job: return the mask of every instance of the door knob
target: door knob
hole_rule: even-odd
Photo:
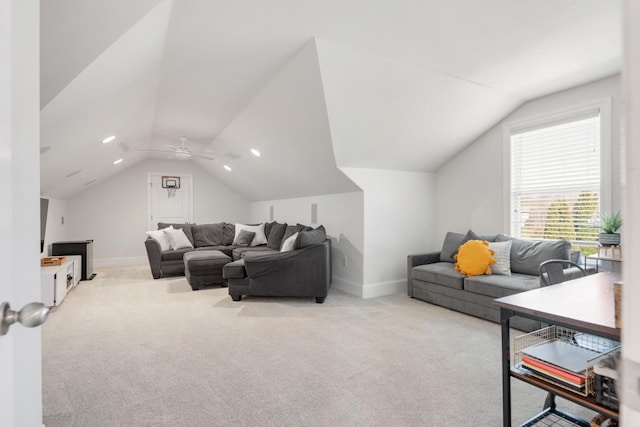
[[[8,331],[10,326],[15,323],[18,322],[27,327],[34,327],[42,325],[47,319],[49,314],[50,308],[39,302],[34,302],[27,304],[19,311],[12,311],[8,302],[2,302],[0,305],[0,335],[5,335]]]

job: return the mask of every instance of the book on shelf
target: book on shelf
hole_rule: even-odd
[[[565,388],[581,394],[583,394],[585,390],[586,383],[581,385],[577,385],[570,382],[564,381],[562,378],[553,376],[553,375],[546,374],[538,370],[534,370],[522,364],[522,369],[527,372],[531,375],[535,377],[539,378],[545,381],[548,381],[557,385],[561,385]]]
[[[585,383],[585,376],[569,372],[533,358],[523,355],[522,358],[522,366],[531,371],[538,372],[546,376],[578,388],[582,388]]]
[[[530,347],[523,350],[523,355],[559,369],[569,374],[584,375],[587,366],[587,362],[599,356],[599,352],[585,348],[560,340],[554,340]]]

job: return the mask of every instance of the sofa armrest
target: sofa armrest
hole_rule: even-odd
[[[327,241],[323,243],[292,251],[272,254],[251,254],[244,258],[246,272],[250,280],[251,292],[256,295],[291,296],[303,296],[326,297],[331,283],[331,268],[330,243]]]
[[[152,274],[153,278],[157,279],[161,277],[161,257],[162,253],[160,245],[154,238],[148,237],[145,241],[145,245],[150,267]]]
[[[413,297],[412,269],[416,266],[435,263],[440,261],[440,252],[430,252],[432,253],[420,254],[408,255],[407,260],[407,288],[408,296]]]

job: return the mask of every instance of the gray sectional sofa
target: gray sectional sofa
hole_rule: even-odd
[[[466,234],[447,232],[441,251],[431,253],[408,256],[408,296],[499,323],[500,319],[499,309],[494,306],[493,300],[502,297],[537,288],[541,286],[538,270],[539,263],[551,259],[575,259],[577,253],[570,250],[571,245],[567,240],[547,241],[536,241],[517,239],[504,235],[477,236],[478,239],[493,242],[511,241],[510,260],[511,275],[485,275],[466,277],[454,269],[455,261],[452,256],[472,231]],[[511,326],[528,332],[539,328],[541,323],[523,318],[512,318]]]
[[[158,230],[171,226],[182,229],[193,248],[161,250],[161,245],[156,239],[149,237],[144,241],[152,274],[155,279],[171,276],[185,275],[185,265],[191,263],[186,272],[187,279],[194,290],[205,284],[216,283],[229,286],[229,293],[234,301],[239,301],[243,295],[266,296],[314,297],[318,303],[324,302],[331,284],[331,244],[322,225],[314,229],[301,224],[291,225],[271,222],[263,224],[266,243],[255,246],[242,246],[234,245],[235,225],[228,223],[206,224],[178,224],[158,223]],[[294,245],[287,251],[282,251],[284,243],[290,237]]]

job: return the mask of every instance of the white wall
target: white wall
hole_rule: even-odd
[[[51,243],[55,242],[68,240],[67,221],[67,202],[64,200],[50,198],[49,202],[45,235],[44,249],[40,256],[51,256]]]
[[[346,193],[259,202],[251,203],[251,221],[255,223],[270,221],[270,210],[273,206],[274,220],[283,223],[294,224],[298,223],[316,226],[323,224],[332,243],[332,286],[358,296],[362,296],[364,235],[363,220],[364,213],[363,193],[359,191]],[[317,222],[312,224],[311,215],[312,204],[317,204]]]
[[[189,173],[193,174],[194,223],[229,222],[244,222],[250,219],[250,203],[195,163],[167,160],[147,160],[134,165],[106,181],[97,184],[67,201],[68,233],[68,240],[94,239],[94,261],[97,266],[123,263],[146,262],[146,253],[144,243],[147,226],[147,176],[148,172]]]
[[[522,119],[606,97],[612,97],[612,144],[611,148],[612,168],[612,211],[621,210],[620,171],[620,124],[624,111],[624,106],[620,88],[620,76],[613,76],[608,78],[527,102],[496,125],[444,165],[437,173],[437,222],[436,243],[440,246],[447,231],[466,232],[469,228],[481,234],[494,234],[498,232],[509,232],[504,230],[503,171],[503,124],[509,121]]]
[[[623,263],[623,273],[624,281],[622,313],[623,317],[622,342],[623,372],[622,389],[621,412],[621,425],[632,426],[640,425],[640,392],[638,388],[640,373],[640,335],[637,330],[640,323],[640,312],[637,308],[637,303],[640,299],[640,269],[634,261],[640,258],[640,195],[640,2],[628,0],[625,3],[626,24],[625,29],[625,67],[623,72],[624,80],[624,92],[627,96],[626,139],[625,147],[626,159],[626,176],[624,192],[625,204],[624,214],[626,222],[624,234],[625,257],[627,261]]]
[[[430,173],[353,168],[341,168],[364,192],[364,264],[362,298],[369,298],[398,292],[406,293],[406,260],[408,254],[423,253],[433,249],[435,214],[435,175]]]

